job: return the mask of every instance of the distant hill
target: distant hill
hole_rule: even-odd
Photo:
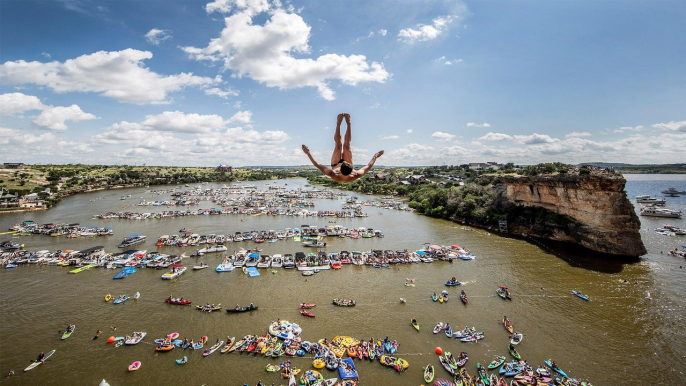
[[[686,174],[686,163],[668,164],[635,164],[617,163],[595,162],[588,162],[586,163],[581,163],[578,165],[591,165],[603,168],[610,167],[625,174]]]

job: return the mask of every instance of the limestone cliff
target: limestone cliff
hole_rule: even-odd
[[[626,181],[621,175],[598,175],[559,174],[555,175],[523,176],[496,176],[493,181],[497,194],[496,205],[507,214],[509,233],[525,234],[536,237],[579,244],[591,250],[612,255],[629,256],[639,256],[645,254],[646,250],[640,236],[640,222],[624,190]]]

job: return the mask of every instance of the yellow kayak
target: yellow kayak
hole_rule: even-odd
[[[105,298],[104,298],[106,302],[109,302],[111,299],[112,298],[110,294],[105,295]]]

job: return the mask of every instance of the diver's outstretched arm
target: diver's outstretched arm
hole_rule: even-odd
[[[303,152],[307,155],[313,165],[319,169],[324,174],[330,177],[335,174],[336,174],[333,170],[317,162],[311,154],[309,148],[305,145],[303,143],[302,148]]]
[[[357,175],[361,177],[365,174],[371,169],[375,162],[380,156],[384,154],[384,153],[383,149],[375,154],[367,165],[360,169],[357,173]]]

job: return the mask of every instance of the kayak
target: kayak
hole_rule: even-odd
[[[449,280],[445,282],[446,287],[447,286],[457,286],[462,284],[462,283],[458,281],[453,281]]]
[[[104,298],[106,302],[109,302],[111,299],[112,298],[110,294],[106,294]]]
[[[24,369],[25,372],[33,369],[43,363],[56,352],[56,350],[52,350],[45,355],[41,361],[36,361]]]
[[[452,336],[452,328],[448,326],[445,329],[445,333],[448,338],[451,338]]]
[[[516,345],[522,342],[523,336],[521,333],[515,333],[510,341],[510,342],[512,345]]]
[[[129,298],[129,297],[125,295],[121,295],[123,296],[121,297],[116,298],[113,302],[113,304],[119,304],[124,302],[128,300]]]
[[[434,377],[434,366],[430,365],[427,365],[424,372],[424,378],[425,382],[429,383],[432,382],[432,381]]]
[[[506,358],[505,356],[496,356],[493,361],[492,360],[488,366],[488,369],[494,369],[500,366],[505,362]]]
[[[310,309],[315,307],[317,305],[314,303],[307,304],[303,303],[298,306],[299,309]]]
[[[506,300],[512,300],[511,294],[507,293],[507,288],[502,286],[496,290],[497,295],[503,299]]]
[[[440,322],[434,327],[433,332],[435,334],[439,333],[443,328],[443,324]]]
[[[465,365],[469,358],[467,353],[466,352],[462,352],[458,357],[457,361],[456,363],[458,367],[462,367]]]
[[[448,373],[453,376],[455,375],[455,371],[450,365],[447,359],[443,356],[439,356],[439,360],[441,364]]]
[[[64,340],[70,337],[70,335],[74,332],[75,328],[75,325],[70,325],[70,327],[71,331],[65,331],[61,338],[63,340]]]
[[[515,358],[519,360],[521,360],[521,355],[512,347],[508,347],[508,349],[511,355]]]
[[[135,361],[135,362],[128,366],[128,371],[132,372],[137,370],[140,368],[141,364],[141,362],[139,361]]]
[[[167,303],[177,305],[190,305],[192,302],[189,300],[181,300],[180,298],[176,299],[175,298],[169,299],[171,298],[166,298],[165,301]]]
[[[309,317],[315,317],[315,315],[305,310],[301,310],[300,313],[301,315]]]
[[[551,358],[547,360],[545,360],[544,363],[553,370],[561,375],[566,378],[568,378],[568,375],[562,370],[558,367],[553,367]]]
[[[438,378],[434,383],[435,386],[455,386],[455,383],[443,378]]]
[[[573,290],[571,292],[578,297],[586,301],[589,301],[589,298],[585,295],[584,295],[580,292]]]
[[[417,320],[411,320],[410,324],[414,327],[418,332],[420,328],[417,321],[416,323],[416,321]],[[429,382],[431,381],[426,381]]]
[[[482,382],[484,384],[488,386],[490,385],[489,379],[485,369],[480,363],[477,363],[477,371],[478,375]]]
[[[185,356],[181,359],[177,359],[176,362],[177,364],[182,365],[186,363],[187,363],[187,356]]]
[[[258,308],[258,306],[254,306],[252,307],[248,306],[246,307],[230,308],[226,309],[226,312],[231,313],[245,312],[250,311],[257,310]]]
[[[504,318],[503,318],[502,322],[505,329],[511,334],[513,334],[514,330],[513,329],[512,323],[508,320]]]
[[[227,340],[225,346],[221,349],[220,353],[223,353],[221,354],[228,352],[229,350],[232,346],[235,341],[235,337],[227,337]]]
[[[462,292],[460,295],[460,299],[464,305],[467,305],[468,301],[466,294],[467,293]]]
[[[136,293],[133,297],[133,299],[139,299],[140,297],[140,292],[136,292]]]
[[[215,306],[202,306],[198,305],[197,304],[196,309],[200,310],[204,312],[209,312],[221,310],[221,308],[222,310],[221,303]]]
[[[220,341],[208,349],[203,352],[203,356],[205,357],[213,353],[223,345],[225,343],[222,341]]]
[[[432,296],[432,300],[435,302],[438,301],[438,297],[437,294],[434,293]]]

